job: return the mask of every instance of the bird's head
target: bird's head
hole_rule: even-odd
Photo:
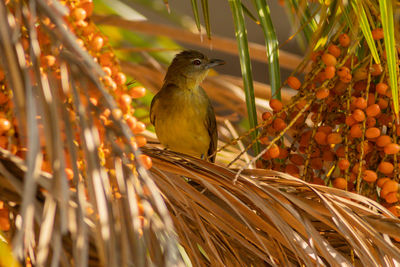
[[[167,73],[165,77],[165,81],[171,81],[176,82],[177,79],[187,79],[187,83],[196,83],[193,85],[197,86],[206,76],[210,68],[220,65],[225,64],[224,60],[216,59],[210,59],[206,56],[198,51],[192,50],[186,50],[176,55],[168,69]]]

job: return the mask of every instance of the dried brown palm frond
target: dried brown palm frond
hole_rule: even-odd
[[[152,177],[162,194],[172,217],[181,242],[193,263],[197,266],[250,266],[260,266],[266,263],[277,266],[303,265],[342,266],[393,266],[400,262],[400,250],[398,244],[392,242],[391,237],[400,238],[400,221],[382,206],[368,198],[337,189],[311,184],[283,173],[258,169],[245,171],[235,180],[236,171],[200,160],[168,151],[147,147],[142,151],[153,158]]]
[[[72,33],[67,9],[57,1],[34,0],[30,1],[0,1],[0,65],[5,74],[1,87],[2,96],[14,97],[1,107],[2,115],[15,123],[7,134],[7,150],[0,149],[1,202],[10,210],[11,228],[7,233],[7,239],[11,241],[15,257],[22,262],[29,261],[36,266],[85,266],[89,265],[112,266],[144,265],[173,266],[182,264],[172,223],[159,193],[140,160],[140,151],[132,144],[133,136],[126,123],[122,120],[116,103],[100,80],[104,73],[93,57],[78,44],[76,36]],[[110,110],[109,124],[104,125],[99,122],[99,116],[104,109]],[[46,55],[55,56],[57,62],[48,67],[41,62]],[[50,174],[41,172],[42,162],[47,162]],[[66,168],[68,164],[73,173],[71,180],[67,180]],[[98,103],[89,102],[89,95],[95,92]],[[101,145],[107,146],[107,160],[101,153]],[[101,130],[108,139],[101,141]]]

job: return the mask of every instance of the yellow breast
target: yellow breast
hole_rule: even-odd
[[[156,132],[160,142],[166,147],[172,150],[197,157],[207,156],[207,154],[211,140],[205,123],[207,114],[207,110],[209,103],[208,99],[198,90],[181,90],[169,90],[165,93],[161,93],[158,97],[152,108],[155,119],[154,123]]]

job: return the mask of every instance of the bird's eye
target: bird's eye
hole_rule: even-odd
[[[201,60],[197,59],[195,59],[195,61],[194,59],[192,63],[195,65],[200,65],[201,64]]]

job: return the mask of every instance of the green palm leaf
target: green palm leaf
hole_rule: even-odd
[[[254,92],[252,72],[248,46],[246,26],[245,26],[243,9],[240,0],[228,0],[232,11],[234,21],[235,29],[235,33],[240,53],[239,54],[241,69],[245,91],[246,97],[246,102],[248,114],[249,124],[250,122],[250,128],[254,128],[257,124],[257,118],[255,101]],[[256,155],[260,152],[259,143],[255,141],[253,148]],[[256,131],[252,133],[252,139],[256,141],[257,135]]]
[[[396,118],[398,119],[399,108],[397,76],[397,56],[395,48],[395,35],[393,17],[394,12],[391,0],[380,0],[379,3],[381,13],[381,17],[384,34],[384,39],[385,49],[387,57],[387,61],[389,74],[389,80],[392,93],[392,96]]]

